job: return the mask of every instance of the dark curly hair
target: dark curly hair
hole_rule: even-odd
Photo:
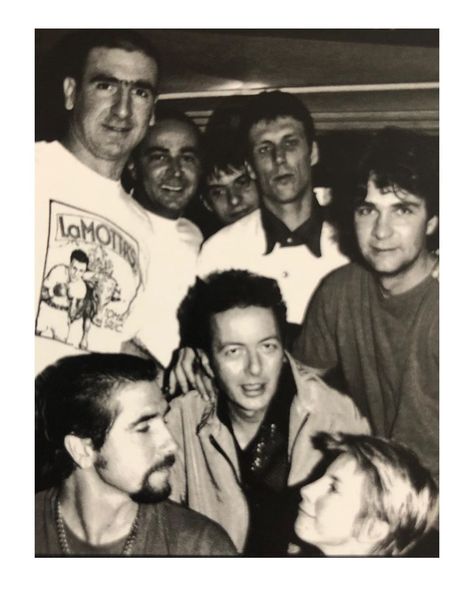
[[[211,274],[203,280],[198,279],[188,292],[178,311],[182,345],[191,347],[200,348],[209,353],[211,349],[212,338],[211,331],[211,318],[214,314],[238,307],[243,308],[255,306],[272,309],[283,342],[286,335],[286,305],[283,300],[278,284],[275,280],[242,270],[230,270]]]

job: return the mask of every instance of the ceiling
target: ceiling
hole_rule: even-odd
[[[399,125],[436,130],[438,125],[439,30],[329,30],[312,30],[257,29],[237,30],[147,29],[140,31],[157,44],[162,60],[162,73],[160,85],[160,99],[174,102],[190,113],[201,125],[205,125],[210,113],[225,96],[251,94],[267,88],[284,88],[301,96],[311,111],[320,130],[345,129],[369,129],[395,122]],[[67,30],[39,28],[36,32],[37,57],[40,62]]]

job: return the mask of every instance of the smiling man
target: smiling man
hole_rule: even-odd
[[[434,251],[438,220],[438,160],[435,144],[430,138],[402,130],[387,129],[377,135],[362,162],[353,188],[355,233],[364,264],[351,264],[329,275],[315,293],[309,306],[302,332],[292,353],[300,360],[324,371],[337,367],[341,370],[349,393],[361,410],[369,418],[374,434],[393,438],[411,447],[437,479],[438,475],[438,332],[439,304],[438,259]]]
[[[334,228],[324,220],[325,213],[313,194],[311,167],[318,162],[319,156],[311,114],[297,97],[280,91],[260,93],[245,104],[242,132],[247,148],[248,174],[257,184],[260,195],[260,207],[212,236],[204,243],[198,261],[200,278],[212,272],[229,269],[245,269],[277,280],[288,307],[288,319],[296,331],[302,322],[310,297],[322,278],[332,270],[348,261],[339,251]],[[236,178],[228,181],[238,182]]]
[[[170,491],[169,478],[177,447],[162,419],[168,405],[156,384],[157,368],[152,361],[122,354],[92,354],[64,358],[38,376],[36,383],[37,390],[36,465],[37,476],[36,523],[35,551],[37,556],[52,555],[154,555],[232,555],[236,553],[228,537],[220,527],[201,515],[166,501]]]
[[[64,105],[69,114],[67,130],[61,141],[41,142],[36,147],[36,299],[40,304],[42,287],[50,270],[59,265],[67,265],[72,252],[81,249],[89,260],[87,279],[89,289],[83,300],[83,325],[87,327],[87,335],[78,335],[77,348],[54,335],[45,335],[38,319],[36,327],[36,365],[38,371],[62,356],[88,351],[119,351],[125,342],[133,338],[141,339],[140,332],[145,318],[149,322],[143,306],[137,306],[146,290],[153,239],[152,229],[146,214],[121,188],[120,177],[131,152],[143,137],[152,119],[158,81],[158,58],[154,47],[134,31],[118,30],[81,30],[63,39],[61,49]],[[96,304],[100,297],[94,287],[106,276],[115,283],[120,297],[107,303],[99,318]],[[154,354],[155,342],[149,341],[144,345]]]
[[[179,344],[179,328],[177,318],[177,310],[188,289],[195,282],[197,257],[203,237],[198,227],[181,214],[196,194],[201,176],[201,132],[195,123],[182,112],[161,107],[158,103],[155,126],[150,127],[144,139],[134,152],[127,168],[134,186],[132,193],[134,198],[147,210],[156,240],[153,256],[153,272],[149,282],[148,296],[153,313],[154,322],[149,324],[149,329],[145,327],[142,334],[146,342],[153,341],[153,333],[158,330],[160,334],[157,355],[160,362],[165,366],[169,364],[173,351]],[[148,329],[151,335],[147,338]]]
[[[200,350],[213,377],[216,400],[206,400],[195,390],[173,400],[165,421],[179,447],[177,461],[172,470],[172,498],[212,518],[227,530],[238,550],[249,556],[285,556],[291,538],[295,508],[290,487],[295,486],[307,477],[320,458],[320,453],[313,448],[310,437],[319,430],[366,433],[369,426],[350,399],[329,388],[311,369],[297,364],[284,349],[286,334],[286,308],[276,281],[242,271],[229,271],[210,275],[205,281],[199,280],[190,291],[180,310],[182,343]]]

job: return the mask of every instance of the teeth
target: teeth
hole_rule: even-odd
[[[164,185],[163,184],[162,189],[175,192],[179,192],[183,190],[183,187],[176,187]]]

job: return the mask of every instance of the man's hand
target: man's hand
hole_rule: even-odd
[[[167,391],[171,396],[176,395],[179,391],[185,393],[191,390],[197,390],[203,399],[211,401],[215,399],[215,388],[213,382],[214,375],[208,358],[204,351],[187,347],[183,347],[178,350],[173,357],[173,360],[168,370]]]

